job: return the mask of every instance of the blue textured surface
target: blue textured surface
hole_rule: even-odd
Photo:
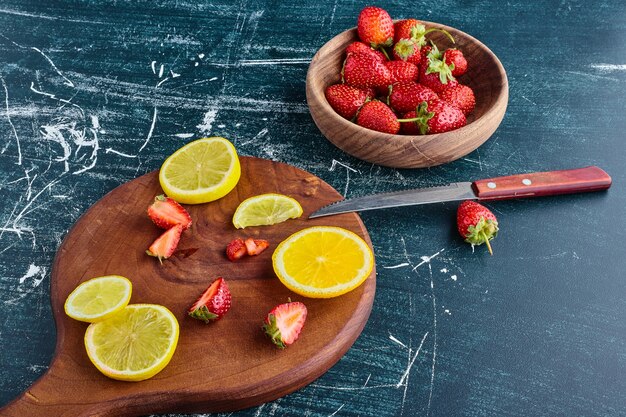
[[[308,63],[316,50],[334,35],[354,25],[363,2],[316,1],[291,4],[274,1],[168,1],[131,3],[111,1],[42,2],[32,1],[0,1],[0,311],[0,406],[8,403],[44,373],[54,351],[55,332],[49,304],[50,269],[55,252],[70,227],[86,209],[114,187],[158,167],[167,155],[194,138],[217,134],[231,139],[241,153],[289,163],[319,176],[347,196],[518,173],[599,165],[612,175],[614,184],[609,192],[490,204],[502,225],[492,258],[481,246],[475,252],[458,237],[454,227],[456,204],[366,212],[362,216],[372,238],[377,258],[378,286],[372,315],[361,337],[337,365],[308,387],[271,403],[225,416],[516,416],[626,415],[626,294],[625,219],[626,6],[619,0],[588,3],[573,0],[528,2],[450,1],[410,3],[397,1],[381,4],[396,18],[415,17],[456,27],[485,42],[498,56],[509,74],[510,98],[507,114],[493,137],[475,152],[451,164],[424,170],[395,170],[364,163],[345,154],[323,139],[308,113],[304,89]]]

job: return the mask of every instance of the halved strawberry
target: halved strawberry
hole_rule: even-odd
[[[236,238],[228,244],[226,250],[226,254],[229,260],[233,262],[242,258],[247,252],[246,246],[242,238]]]
[[[247,254],[252,256],[254,255],[258,255],[262,252],[269,247],[269,242],[263,239],[259,239],[247,238],[244,243],[246,248]]]
[[[177,247],[184,227],[180,224],[177,224],[166,231],[157,238],[151,245],[146,252],[147,254],[158,258],[160,263],[162,263],[162,259],[167,259],[173,254]]]
[[[203,321],[207,323],[218,320],[224,316],[231,306],[231,294],[226,282],[222,277],[218,277],[204,292],[196,302],[189,308],[188,312],[189,316]]]
[[[302,302],[288,302],[274,307],[268,314],[263,325],[263,329],[275,345],[282,349],[296,341],[302,329],[307,316],[307,308]]]
[[[147,208],[147,214],[156,226],[165,229],[169,229],[177,224],[181,224],[184,230],[188,229],[192,224],[192,220],[188,212],[177,202],[171,198],[163,195],[155,196],[154,202]]]

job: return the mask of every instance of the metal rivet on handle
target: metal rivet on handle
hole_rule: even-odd
[[[526,178],[522,180],[522,183],[527,186],[531,185],[532,183],[533,182],[529,179]]]
[[[496,183],[492,182],[488,182],[487,185],[487,187],[491,189],[495,189],[496,187]]]

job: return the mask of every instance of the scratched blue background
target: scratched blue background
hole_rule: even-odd
[[[122,2],[112,1],[0,1],[0,324],[0,407],[16,397],[45,372],[54,351],[55,331],[49,304],[50,269],[55,252],[70,227],[88,207],[116,186],[159,167],[164,158],[187,141],[211,134],[230,138],[241,153],[286,162],[314,173],[348,197],[378,192],[524,172],[600,165],[612,175],[614,184],[610,192],[491,204],[502,225],[492,258],[481,246],[474,252],[455,234],[455,203],[363,213],[377,257],[378,287],[371,319],[352,349],[325,375],[306,388],[268,404],[225,416],[515,416],[593,416],[626,415],[626,297],[625,216],[626,5],[620,0],[589,2],[571,0],[527,2],[453,1],[380,3],[396,18],[416,17],[456,27],[485,42],[503,62],[510,81],[510,101],[506,116],[494,136],[477,151],[451,164],[426,170],[398,170],[380,167],[351,158],[324,140],[308,113],[304,90],[307,65],[316,50],[335,34],[355,25],[357,13],[367,3],[323,0],[293,3],[263,0]]]

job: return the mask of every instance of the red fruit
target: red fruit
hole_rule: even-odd
[[[154,202],[147,208],[147,214],[156,226],[165,229],[169,229],[178,224],[182,225],[184,230],[188,229],[192,224],[192,220],[188,212],[177,202],[171,198],[160,195],[155,197]]]
[[[430,52],[426,60],[422,61],[420,65],[419,82],[424,85],[430,88],[437,93],[439,93],[445,89],[454,86],[458,84],[453,75],[450,66],[443,61],[434,57],[432,51]]]
[[[341,116],[349,120],[353,118],[368,98],[368,92],[345,84],[335,84],[326,88],[325,93],[326,98],[332,108]]]
[[[220,276],[210,285],[193,305],[189,308],[188,312],[189,316],[203,321],[207,323],[221,319],[231,307],[231,294],[225,280]]]
[[[448,49],[444,52],[443,57],[444,62],[449,65],[452,69],[452,75],[456,77],[463,75],[467,70],[468,64],[463,54],[460,50],[452,48],[454,49]]]
[[[441,133],[456,129],[466,125],[466,118],[462,111],[439,99],[434,99],[427,102],[421,103],[413,113],[405,114],[404,118],[399,120],[402,124],[414,123],[421,134],[428,134]],[[403,132],[414,132],[416,127],[403,127]],[[417,119],[408,121],[406,119]]]
[[[153,242],[146,252],[147,254],[158,258],[160,263],[162,263],[162,259],[167,259],[173,254],[177,247],[184,227],[180,224],[177,224],[166,231]]]
[[[282,349],[296,341],[302,329],[307,316],[307,308],[302,302],[290,302],[289,303],[281,304],[273,308],[268,314],[263,325],[263,329],[275,345]]]
[[[391,75],[385,64],[370,54],[357,53],[355,54],[349,54],[344,62],[342,73],[342,79],[344,83],[354,87],[361,88],[380,87],[390,85]]]
[[[403,113],[415,110],[417,106],[421,103],[438,97],[436,93],[429,88],[412,81],[396,82],[391,87],[388,99],[389,104],[396,112]]]
[[[358,34],[361,41],[375,48],[382,46],[391,46],[394,38],[394,26],[393,21],[388,13],[384,9],[377,7],[370,6],[363,8],[358,17],[357,28]]]
[[[418,135],[425,134],[420,129],[421,124],[417,121],[417,112],[414,110],[403,114],[401,120],[412,120],[409,122],[401,122],[401,133],[407,135]]]
[[[236,238],[230,242],[227,246],[226,251],[226,255],[230,261],[235,261],[241,259],[247,252],[246,246],[242,238]]]
[[[416,65],[420,63],[421,57],[420,46],[415,40],[409,39],[400,39],[394,46],[392,52],[393,58],[394,60],[410,62]]]
[[[400,124],[393,110],[380,101],[376,100],[366,103],[361,109],[357,117],[357,124],[363,127],[377,131],[386,133],[395,134],[400,130]]]
[[[355,41],[346,48],[346,54],[355,53],[364,53],[373,55],[377,59],[383,62],[387,61],[387,57],[385,56],[383,52],[376,50],[372,49],[371,47],[364,43],[359,41]]]
[[[498,230],[498,223],[494,214],[486,207],[474,201],[467,200],[462,202],[459,206],[457,212],[457,223],[458,231],[465,240],[473,246],[485,243],[490,253],[493,254],[489,241],[497,236]]]
[[[258,255],[262,252],[269,247],[269,242],[263,239],[259,239],[247,238],[244,243],[245,245],[247,254],[252,256],[254,255]]]
[[[402,39],[416,39],[419,35],[419,33],[423,33],[425,31],[424,27],[418,20],[414,19],[406,19],[398,21],[394,24],[394,43],[396,43]]]
[[[416,65],[409,62],[399,61],[389,61],[385,64],[390,71],[391,79],[391,84],[399,81],[416,81],[418,77],[418,68]]]
[[[446,89],[439,94],[441,100],[443,100],[458,108],[466,115],[472,112],[475,106],[475,97],[473,91],[470,87],[459,84],[457,85]]]

